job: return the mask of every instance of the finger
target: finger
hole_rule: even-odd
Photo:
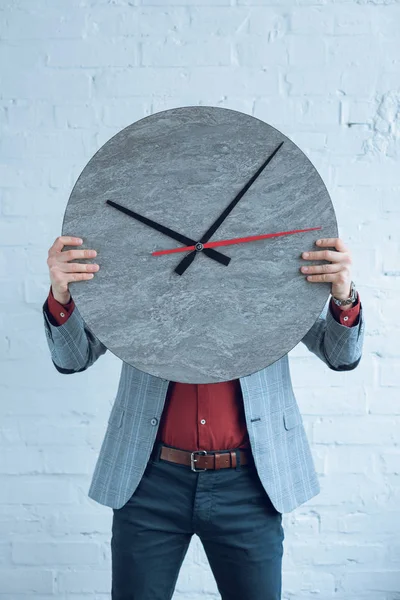
[[[68,283],[76,281],[80,281],[84,280],[91,279],[94,277],[94,273],[70,273],[66,275],[66,282]]]
[[[311,275],[309,275],[305,278],[309,281],[314,282],[327,282],[334,283],[340,285],[344,285],[348,281],[350,281],[349,276],[349,272],[347,268],[343,269],[343,268],[334,273],[330,273]]]
[[[301,267],[301,271],[308,274],[313,275],[313,274],[336,273],[340,271],[343,267],[341,263],[336,263],[332,264],[316,265],[305,266]]]
[[[323,246],[333,247],[340,252],[347,252],[348,250],[343,241],[341,238],[323,238],[325,239],[320,239],[316,241],[317,246],[325,247]]]
[[[64,286],[71,282],[75,281],[79,281],[87,279],[90,279],[94,277],[94,273],[83,272],[71,273],[67,273],[63,271],[58,267],[50,267],[50,274],[52,283],[54,283],[59,286]]]
[[[322,250],[320,251],[306,252],[302,253],[302,258],[308,260],[325,260],[336,263],[341,262],[346,258],[346,253],[338,252],[330,250]]]
[[[86,249],[84,250],[70,250],[59,253],[57,258],[61,262],[67,262],[72,260],[81,259],[86,259],[96,257],[97,253],[94,249]]]
[[[81,238],[69,236],[58,236],[55,241],[51,247],[49,252],[51,251],[58,252],[62,250],[65,245],[77,245],[83,243],[83,241]]]
[[[331,283],[335,282],[336,278],[336,274],[323,274],[321,275],[314,275],[308,276],[306,277],[307,281],[309,281],[313,283],[322,282],[327,282]]]
[[[100,268],[98,264],[84,263],[72,263],[66,262],[65,263],[61,263],[57,266],[62,272],[67,273],[90,272],[96,272]]]

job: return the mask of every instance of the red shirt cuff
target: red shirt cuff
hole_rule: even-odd
[[[47,303],[49,312],[58,326],[63,324],[66,322],[73,311],[75,306],[74,300],[71,298],[69,302],[64,305],[60,303],[55,299],[53,295],[51,285],[49,293],[47,300]]]
[[[358,324],[360,309],[360,297],[357,293],[357,302],[351,309],[343,310],[333,302],[332,298],[330,304],[331,311],[336,321],[345,326],[350,327],[354,326]]]

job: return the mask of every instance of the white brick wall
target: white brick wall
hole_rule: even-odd
[[[336,207],[341,233],[354,252],[354,272],[368,321],[364,357],[358,369],[345,373],[331,372],[301,345],[291,353],[293,380],[321,479],[323,493],[285,517],[284,599],[391,600],[400,599],[400,397],[399,304],[400,270],[399,241],[400,202],[399,133],[400,129],[399,44],[400,0],[81,0],[2,0],[0,8],[1,119],[0,324],[1,393],[0,467],[0,600],[104,600],[109,597],[111,511],[87,499],[87,490],[118,381],[121,363],[109,353],[87,372],[68,377],[58,374],[52,365],[44,335],[41,308],[48,291],[47,250],[60,232],[63,212],[74,181],[95,151],[121,128],[154,111],[192,104],[211,104],[237,109],[268,121],[289,136],[306,151],[326,182]],[[175,598],[189,600],[218,598],[217,589],[198,538],[194,539],[179,577]]]

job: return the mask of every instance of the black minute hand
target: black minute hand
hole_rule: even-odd
[[[154,221],[127,208],[108,199],[106,203],[120,211],[151,227],[156,230],[173,239],[186,245],[195,245],[196,241]],[[203,249],[204,253],[211,258],[224,265],[228,265],[231,259],[220,252],[216,251],[211,248]]]
[[[245,185],[221,214],[201,238],[200,241],[203,244],[209,241],[209,240],[215,232],[220,226],[243,196],[261,173],[279,150],[284,142],[281,142],[278,146]],[[193,261],[198,252],[195,249],[183,258],[175,269],[176,274],[182,275],[188,267]],[[204,252],[207,249],[203,249]]]

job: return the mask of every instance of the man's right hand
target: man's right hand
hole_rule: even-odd
[[[71,260],[92,258],[96,256],[97,252],[91,249],[61,251],[65,245],[79,245],[83,242],[82,239],[68,236],[58,236],[49,250],[47,262],[48,265],[53,295],[56,300],[62,304],[66,304],[70,301],[71,297],[68,287],[69,282],[85,280],[93,278],[96,271],[100,268],[98,264],[78,263],[70,263]]]

